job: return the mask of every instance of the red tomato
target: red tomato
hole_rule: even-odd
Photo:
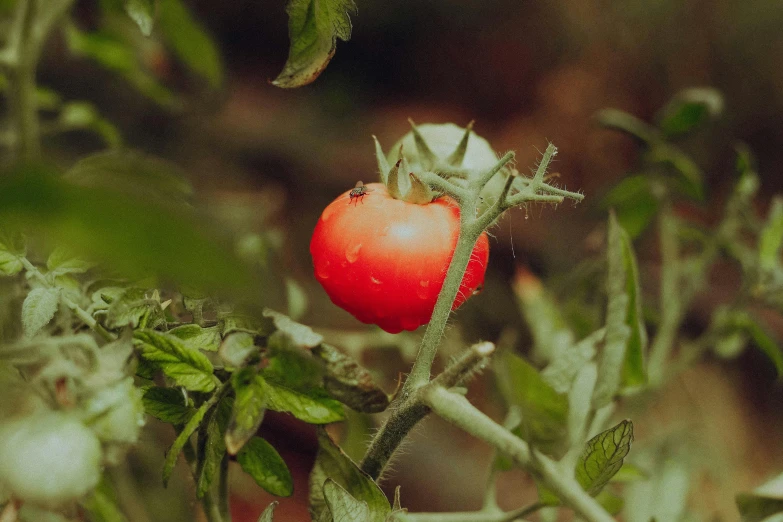
[[[369,190],[362,196],[350,199],[348,190],[326,208],[316,226],[310,246],[316,277],[334,303],[351,313],[362,322],[374,324],[391,333],[415,329],[429,321],[457,241],[459,230],[459,209],[454,201],[444,196],[428,204],[419,205],[392,198],[383,184],[373,182],[365,187]],[[488,260],[489,246],[487,235],[483,232],[476,245],[452,309],[459,307],[483,282]]]

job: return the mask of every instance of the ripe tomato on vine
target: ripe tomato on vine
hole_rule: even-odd
[[[351,313],[362,322],[374,324],[391,333],[414,329],[429,322],[457,242],[460,225],[459,207],[448,196],[441,196],[426,204],[417,204],[393,198],[382,183],[363,185],[362,196],[369,196],[359,205],[345,204],[357,197],[355,188],[342,194],[325,209],[316,226],[310,246],[316,277],[334,303]],[[488,235],[482,233],[475,247],[452,309],[456,309],[483,284],[489,253]]]

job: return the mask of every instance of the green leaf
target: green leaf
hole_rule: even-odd
[[[530,330],[534,344],[534,360],[555,361],[555,355],[560,349],[573,343],[574,336],[560,312],[560,308],[553,298],[542,285],[539,279],[529,272],[520,269],[514,281],[513,289],[518,301],[523,316]]]
[[[626,522],[677,521],[682,520],[688,501],[688,495],[690,476],[686,459],[680,454],[677,458],[668,458],[659,463],[658,467],[649,480],[634,482],[626,485],[624,492],[625,505],[623,513]]]
[[[98,110],[92,103],[84,101],[74,101],[65,103],[61,106],[58,121],[59,127],[55,131],[63,131],[78,130],[82,129],[92,131],[101,137],[109,148],[116,149],[122,144],[122,138],[118,129],[113,123],[101,116]]]
[[[633,426],[630,420],[624,420],[617,425],[595,436],[588,442],[579,462],[576,468],[576,478],[585,491],[594,496],[598,494],[609,481],[622,467],[624,459],[630,450],[633,439]]]
[[[636,238],[648,227],[658,210],[658,199],[653,195],[648,177],[643,175],[626,177],[611,189],[602,201],[601,207],[605,209],[614,208],[617,215],[618,222],[631,238]]]
[[[750,493],[741,493],[736,496],[735,500],[743,522],[762,522],[768,517],[778,514],[783,513],[783,473],[759,487]]]
[[[767,355],[774,364],[778,379],[783,378],[783,354],[778,343],[756,319],[747,313],[744,325],[745,329],[750,336],[754,343],[761,351]]]
[[[146,413],[162,421],[175,425],[180,425],[184,424],[192,417],[196,410],[188,402],[184,394],[178,389],[153,386],[145,389],[142,399]]]
[[[237,459],[243,470],[251,476],[259,486],[271,494],[276,496],[287,497],[293,494],[293,479],[285,463],[276,450],[265,440],[259,437],[252,437],[237,455]]]
[[[273,518],[275,509],[279,502],[274,502],[270,503],[270,504],[264,511],[260,516],[257,522],[273,522]]]
[[[212,411],[211,417],[205,430],[200,431],[198,451],[199,461],[199,467],[197,485],[197,497],[202,498],[209,489],[226,453],[224,437],[233,406],[233,399],[225,396]]]
[[[215,378],[213,374],[213,366],[203,353],[185,345],[181,340],[174,336],[148,329],[134,331],[134,341],[140,353],[141,357],[156,364],[160,369],[178,385],[191,391],[210,392],[215,388]]]
[[[153,28],[155,4],[153,0],[125,0],[125,10],[129,16],[138,26],[144,36],[150,36]]]
[[[330,395],[356,411],[367,413],[377,413],[385,410],[389,405],[389,398],[386,394],[374,381],[370,373],[355,361],[332,346],[327,344],[322,344],[312,349],[312,353],[326,363],[326,368],[324,385]]]
[[[541,376],[538,371],[525,360],[513,354],[508,350],[495,359],[495,371],[500,389],[510,406],[516,406],[521,414],[522,422],[520,428],[521,437],[545,452],[560,458],[567,448],[568,399],[566,395],[557,393]]]
[[[105,488],[102,483],[86,497],[81,503],[89,515],[90,522],[127,522],[127,519],[122,512],[117,504],[116,500],[110,495],[111,491],[104,491],[109,488]]]
[[[236,396],[231,416],[225,436],[225,442],[228,452],[232,455],[236,455],[248,440],[255,434],[263,419],[266,403],[266,385],[263,379],[258,373],[257,369],[248,367],[236,372],[232,377],[232,384]]]
[[[781,247],[783,243],[783,197],[775,197],[772,202],[766,222],[760,234],[759,241],[759,264],[761,269],[767,271],[771,271],[780,266]]]
[[[604,340],[605,330],[600,329],[574,345],[569,345],[558,351],[550,364],[542,370],[541,377],[558,393],[566,394],[571,388],[574,380],[582,368],[594,358],[598,344]]]
[[[189,441],[194,432],[198,429],[211,406],[208,401],[195,411],[178,435],[165,457],[163,472],[163,482],[165,487],[167,485],[177,461],[179,455],[184,447]]]
[[[606,490],[602,490],[596,497],[596,501],[611,515],[616,515],[620,513],[624,506],[624,501],[622,498],[615,495]]]
[[[370,518],[369,508],[366,502],[357,500],[335,482],[331,479],[327,479],[323,486],[323,491],[326,504],[331,514],[335,521],[346,522],[365,522]]]
[[[130,84],[141,93],[160,105],[172,109],[179,108],[181,104],[172,92],[161,84],[140,62],[139,55],[131,41],[123,34],[110,32],[108,27],[97,31],[87,33],[81,31],[73,24],[67,24],[65,28],[66,42],[70,51],[75,55],[84,57],[94,60],[103,67],[120,75]]]
[[[365,502],[369,509],[369,514],[365,522],[385,522],[386,518],[391,512],[391,507],[386,497],[377,484],[350,459],[331,439],[323,428],[317,429],[319,448],[316,463],[310,476],[310,511],[314,521],[320,522],[325,520],[331,522],[333,518],[329,515],[324,494],[324,485],[327,479],[331,479],[338,485],[345,489],[352,497],[361,502]],[[339,519],[335,518],[333,522],[343,522]]]
[[[263,317],[268,321],[270,321],[275,329],[286,334],[290,337],[292,343],[301,348],[314,348],[323,342],[323,336],[314,332],[311,327],[295,322],[283,314],[274,311],[266,308],[263,312]]]
[[[709,120],[717,117],[722,113],[724,105],[723,98],[719,91],[711,88],[691,88],[679,92],[664,109],[659,121],[659,127],[665,136],[670,138],[680,136],[695,129]]]
[[[26,337],[30,338],[34,336],[45,326],[51,321],[58,309],[60,293],[59,289],[55,288],[35,288],[29,292],[22,305],[22,323],[24,331]]]
[[[159,5],[159,27],[165,38],[181,61],[192,70],[206,79],[212,88],[218,88],[222,82],[223,70],[223,65],[217,48],[214,42],[200,22],[198,22],[182,0],[160,0]]]
[[[313,354],[309,349],[301,348],[294,343],[290,335],[278,331],[267,338],[267,357],[268,363],[264,370],[265,376],[292,389],[308,389],[314,387],[321,387],[323,383],[323,364]]]
[[[597,365],[591,362],[586,364],[582,367],[574,380],[568,395],[569,408],[568,413],[568,428],[570,444],[577,447],[585,440],[588,418],[591,411],[591,401],[597,379]]]
[[[94,264],[79,258],[76,254],[66,247],[58,246],[51,253],[47,260],[47,269],[49,274],[60,275],[73,273],[78,274],[84,273],[94,266]]]
[[[646,384],[647,378],[645,367],[645,355],[648,343],[648,339],[643,317],[641,292],[638,267],[630,236],[618,225],[621,242],[623,262],[626,278],[626,285],[625,292],[628,297],[628,305],[625,323],[630,329],[630,336],[628,340],[622,374],[623,387],[637,387]]]
[[[704,175],[700,167],[694,162],[692,158],[676,146],[664,142],[654,143],[648,151],[646,160],[654,164],[659,164],[670,169],[675,176],[673,179],[675,188],[684,195],[700,202],[704,199]]]
[[[356,12],[355,0],[289,0],[286,9],[289,19],[288,23],[290,44],[289,55],[283,70],[272,83],[278,87],[289,88],[302,86],[314,81],[327,65],[335,52],[337,37],[346,42],[350,39],[352,27],[349,15]]]
[[[608,296],[605,341],[599,364],[599,377],[593,399],[593,408],[598,409],[608,404],[619,390],[622,376],[624,370],[628,345],[633,330],[627,323],[629,314],[630,302],[627,291],[628,287],[627,258],[623,244],[623,234],[618,224],[614,213],[610,213],[608,236],[608,247],[607,251],[608,263],[607,292]]]
[[[339,402],[329,397],[325,393],[316,388],[304,391],[291,389],[273,381],[265,380],[265,388],[267,404],[267,408],[271,410],[290,413],[299,419],[312,424],[325,424],[339,421],[344,419],[343,407]]]
[[[219,357],[225,362],[227,366],[237,368],[242,367],[254,353],[258,353],[259,349],[254,343],[254,336],[248,333],[236,331],[226,336],[219,348]]]
[[[8,276],[14,275],[20,272],[23,268],[23,264],[21,260],[26,254],[26,246],[24,236],[20,233],[4,227],[0,226],[0,274]]]
[[[182,340],[185,344],[191,348],[212,352],[217,351],[221,343],[221,336],[218,326],[204,328],[195,324],[188,324],[169,330],[168,333]]]
[[[129,288],[119,297],[113,300],[107,309],[106,326],[113,329],[130,325],[135,328],[141,325],[153,328],[165,323],[165,315],[159,300],[151,298],[152,292],[141,288]]]

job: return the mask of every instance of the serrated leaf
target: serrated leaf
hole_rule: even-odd
[[[22,323],[24,332],[26,337],[30,338],[34,336],[45,326],[51,321],[58,309],[60,293],[59,289],[55,288],[35,288],[29,292],[22,305]]]
[[[685,134],[719,115],[723,110],[723,97],[716,89],[708,88],[691,88],[679,92],[664,109],[659,122],[659,127],[666,137],[675,137]]]
[[[288,334],[281,331],[277,331],[267,338],[267,357],[268,363],[264,370],[266,377],[293,389],[305,389],[322,386],[324,369],[321,361],[308,349],[299,347]]]
[[[607,291],[608,299],[607,308],[605,341],[599,364],[599,377],[593,399],[593,408],[598,409],[608,404],[619,390],[629,341],[632,332],[627,322],[630,304],[627,288],[628,275],[626,268],[626,257],[624,253],[623,234],[618,224],[614,213],[610,213],[609,223],[607,256],[608,260]]]
[[[255,346],[253,335],[243,332],[234,331],[234,332],[226,336],[222,342],[218,350],[219,356],[227,366],[237,368],[243,366],[250,357],[260,350]]]
[[[174,328],[168,331],[169,334],[179,338],[188,346],[192,348],[207,351],[217,351],[221,343],[221,336],[219,328],[216,326],[205,328],[195,324],[189,324]]]
[[[94,264],[78,257],[76,254],[66,247],[61,246],[54,249],[49,256],[47,260],[47,267],[48,273],[56,276],[75,273],[80,274],[85,272],[94,266]]]
[[[567,448],[568,399],[566,395],[557,393],[541,376],[538,371],[525,360],[509,351],[505,351],[495,359],[495,371],[500,389],[510,406],[517,406],[522,418],[520,429],[521,436],[545,452],[560,458]]]
[[[743,522],[766,522],[767,517],[783,513],[783,473],[759,487],[750,493],[741,493],[736,496],[735,500]]]
[[[309,483],[310,509],[313,520],[319,522],[332,522],[333,518],[329,513],[324,496],[323,488],[326,481],[330,479],[343,488],[355,499],[366,503],[370,512],[365,522],[385,522],[386,518],[391,512],[391,507],[384,494],[376,483],[353,462],[331,439],[323,428],[318,428],[317,432],[319,445],[319,449],[315,465],[311,474]],[[342,522],[336,517],[333,522]]]
[[[232,455],[236,455],[248,440],[255,434],[263,419],[266,403],[266,386],[264,380],[258,373],[257,369],[248,367],[235,373],[232,377],[232,385],[235,391],[235,399],[232,413],[225,436],[225,442],[228,452]]]
[[[275,509],[279,502],[275,501],[270,504],[264,511],[260,516],[257,522],[273,522],[273,518]]]
[[[152,32],[154,17],[154,10],[155,6],[153,0],[125,0],[124,7],[128,15],[138,26],[141,32],[145,36],[150,36]]]
[[[580,485],[592,496],[597,495],[614,475],[619,471],[623,464],[624,459],[630,450],[633,439],[633,426],[630,420],[624,420],[617,425],[595,436],[588,442],[577,466],[575,476]]]
[[[126,326],[138,327],[142,324],[147,327],[154,328],[165,322],[165,316],[160,301],[149,297],[150,291],[140,288],[130,288],[124,291],[122,295],[111,302],[107,310],[106,323],[107,327],[114,329]]]
[[[166,454],[164,462],[163,475],[162,475],[164,486],[167,485],[180,453],[184,447],[189,441],[194,432],[198,429],[204,419],[210,408],[210,403],[205,403],[196,410],[179,433],[171,447]]]
[[[270,321],[273,325],[275,329],[286,334],[290,337],[292,343],[301,348],[314,348],[323,342],[323,336],[314,332],[311,327],[295,322],[283,314],[274,311],[266,308],[263,312],[263,317]]]
[[[219,87],[222,81],[223,71],[223,66],[219,52],[213,40],[202,25],[193,15],[182,0],[164,0],[159,3],[158,20],[159,27],[166,40],[180,60],[193,71],[205,78],[213,89]]]
[[[218,471],[226,452],[224,438],[233,406],[233,399],[229,397],[224,397],[213,410],[213,412],[205,430],[200,433],[198,450],[199,460],[199,465],[197,485],[197,497],[201,499],[209,489]]]
[[[143,358],[154,363],[170,378],[178,385],[191,391],[210,392],[215,388],[215,381],[212,364],[201,351],[188,347],[177,337],[164,333],[145,329],[134,331],[134,342]]]
[[[343,407],[339,402],[331,398],[324,392],[316,388],[308,390],[293,390],[273,381],[265,380],[266,386],[265,390],[267,403],[267,408],[271,410],[290,413],[299,419],[312,424],[325,424],[339,421],[344,419]]]
[[[282,71],[272,83],[278,87],[289,88],[302,86],[314,81],[324,69],[335,53],[337,37],[346,42],[350,39],[352,27],[349,15],[356,12],[356,3],[352,0],[289,0],[286,9],[289,19],[288,27],[289,31],[290,47],[287,61]]]
[[[276,450],[265,440],[259,437],[252,437],[237,455],[237,459],[243,470],[251,476],[259,486],[271,494],[278,496],[287,497],[293,494],[293,479],[285,463]]]
[[[389,398],[386,394],[374,381],[371,374],[354,360],[330,345],[323,343],[313,349],[312,353],[326,363],[326,369],[324,377],[324,386],[331,396],[355,410],[366,413],[377,413],[385,410],[389,405]]]
[[[370,518],[368,503],[356,499],[352,496],[344,489],[331,479],[327,479],[323,486],[323,491],[326,504],[334,520],[341,522],[365,522]]]
[[[779,197],[775,197],[770,208],[766,223],[759,236],[759,265],[762,270],[771,271],[780,266],[781,245],[783,244],[783,198]]]
[[[178,389],[153,386],[145,390],[142,399],[146,413],[162,421],[175,425],[180,425],[184,424],[192,417],[196,410],[186,402],[184,394]]]
[[[26,254],[26,248],[24,236],[20,233],[4,227],[0,226],[0,274],[8,276],[14,275],[20,272],[23,268],[23,264],[21,260]]]

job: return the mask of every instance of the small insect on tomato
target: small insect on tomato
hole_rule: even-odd
[[[362,181],[358,181],[353,189],[349,192],[349,205],[355,198],[361,198],[363,204],[363,199],[366,194],[373,191],[373,190],[364,185]]]

